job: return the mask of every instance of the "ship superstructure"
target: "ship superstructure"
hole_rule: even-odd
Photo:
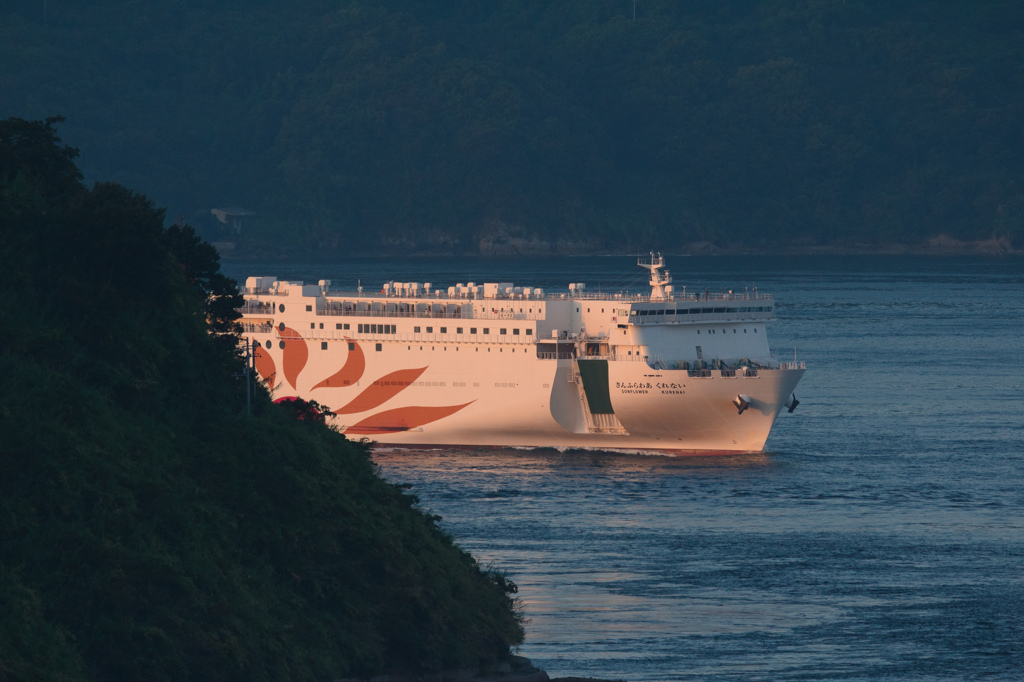
[[[638,265],[650,271],[650,295],[590,293],[582,283],[570,283],[566,292],[552,293],[507,282],[465,283],[436,289],[429,283],[389,282],[373,292],[335,290],[328,279],[315,284],[281,281],[273,277],[248,277],[244,290],[243,325],[245,336],[254,349],[256,370],[272,390],[275,399],[298,397],[326,405],[338,416],[331,422],[346,434],[383,443],[417,445],[575,447],[610,449],[651,449],[687,453],[733,453],[760,451],[779,412],[796,407],[794,390],[805,369],[802,361],[780,362],[770,352],[764,325],[775,317],[772,295],[749,290],[723,293],[676,291],[660,254],[638,260]]]

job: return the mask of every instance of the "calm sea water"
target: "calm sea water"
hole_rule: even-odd
[[[685,458],[578,451],[514,450],[475,452],[382,450],[374,457],[389,480],[412,483],[424,507],[444,517],[444,526],[484,564],[502,568],[518,584],[528,635],[520,652],[553,676],[581,675],[631,680],[1024,679],[1024,259],[853,257],[668,257],[677,285],[716,290],[754,287],[775,293],[778,320],[768,328],[772,347],[808,362],[796,413],[782,414],[763,454],[733,457]],[[265,274],[377,287],[385,280],[430,281],[437,285],[499,280],[563,291],[569,282],[586,281],[590,290],[646,290],[634,258],[524,260],[354,260],[341,263],[226,265],[228,275]]]

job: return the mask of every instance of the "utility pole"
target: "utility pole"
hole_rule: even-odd
[[[259,342],[253,340],[247,345],[246,364],[246,387],[247,409],[247,416],[251,416],[252,388],[252,376],[254,368],[255,354],[255,349],[254,345]]]

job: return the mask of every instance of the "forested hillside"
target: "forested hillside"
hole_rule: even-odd
[[[86,179],[108,178],[138,189],[192,222],[211,221],[210,208],[241,207],[258,213],[243,222],[241,244],[250,249],[395,252],[687,249],[706,247],[759,250],[927,244],[928,240],[998,240],[1021,248],[1024,235],[1024,6],[1019,1],[730,0],[505,0],[437,3],[420,0],[230,0],[218,3],[182,0],[68,2],[13,0],[0,8],[0,116],[67,116],[64,137],[82,149]]]
[[[60,144],[54,122],[7,120],[0,122],[0,275],[5,304],[0,320],[0,655],[0,681],[314,681],[489,665],[506,659],[523,634],[512,595],[516,587],[497,571],[482,568],[436,525],[438,518],[416,509],[416,497],[378,477],[365,444],[350,442],[316,418],[318,413],[273,404],[264,390],[256,391],[249,415],[237,336],[231,332],[240,298],[232,282],[221,276],[215,252],[186,226],[164,226],[164,215],[149,199],[116,183],[82,184],[73,149]]]

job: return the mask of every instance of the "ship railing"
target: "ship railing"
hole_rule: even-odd
[[[544,360],[562,360],[573,359],[574,355],[569,352],[537,352],[537,358]]]
[[[426,311],[412,310],[363,310],[331,305],[317,310],[317,315],[328,316],[388,318],[474,320],[504,320],[519,321],[544,319],[544,313],[533,313],[489,312],[478,313],[471,310],[465,311],[459,308],[444,310],[430,310]]]
[[[747,321],[760,322],[771,321],[775,319],[773,312],[763,311],[750,311],[748,312],[731,312],[684,314],[646,316],[632,315],[627,318],[628,324],[636,326],[673,326],[696,323],[730,321]]]
[[[275,311],[275,304],[273,303],[253,300],[246,300],[244,304],[241,307],[237,309],[240,314],[273,314]]]
[[[463,315],[462,309],[420,311],[416,310],[375,310],[328,306],[317,309],[317,315],[326,316],[361,317],[413,318],[430,319],[471,319],[472,315]]]
[[[652,299],[654,302],[711,301],[773,301],[773,294],[754,291],[732,292],[704,292],[694,293],[675,291],[663,298]],[[626,292],[613,294],[597,292],[591,293],[577,290],[566,293],[547,293],[546,298],[553,299],[593,300],[633,302],[652,302],[651,296],[647,294],[630,294]]]
[[[797,353],[795,348],[778,348],[772,353],[772,357],[778,365],[779,369],[791,370],[806,369],[804,361],[797,360]],[[782,361],[781,357],[789,357],[793,360]]]
[[[518,335],[447,334],[404,332],[393,333],[375,332],[359,332],[355,330],[334,330],[326,329],[304,330],[300,333],[288,328],[282,332],[279,327],[268,326],[264,328],[251,331],[276,331],[275,338],[282,340],[328,341],[333,340],[368,341],[390,341],[406,343],[463,344],[499,345],[521,347],[537,344],[532,336]]]

